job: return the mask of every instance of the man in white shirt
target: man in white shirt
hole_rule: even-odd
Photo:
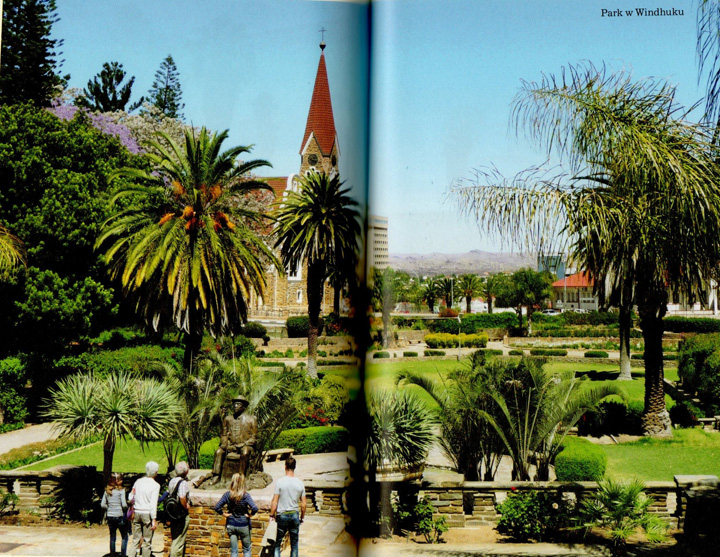
[[[277,521],[277,534],[274,549],[274,557],[281,557],[282,541],[286,532],[290,534],[291,552],[291,557],[298,557],[298,549],[299,527],[304,520],[306,509],[306,495],[303,482],[294,476],[297,461],[291,456],[285,461],[285,476],[277,481],[273,498],[271,504],[270,516]]]
[[[142,557],[151,557],[151,547],[152,539],[157,523],[157,505],[160,486],[155,480],[159,467],[158,463],[151,461],[146,464],[146,476],[137,480],[128,499],[134,505],[134,514],[132,522],[132,539],[128,551],[128,555],[135,556],[139,545],[142,538]]]
[[[175,469],[176,477],[169,481],[168,492],[172,495],[177,487],[178,498],[183,508],[188,511],[190,506],[189,493],[189,489],[191,485],[187,478],[189,470],[188,462],[182,461],[177,463]],[[183,517],[171,521],[171,540],[170,557],[184,557],[185,553],[186,536],[190,520],[190,515],[186,512]]]

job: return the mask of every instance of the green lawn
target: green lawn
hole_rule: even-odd
[[[145,464],[152,459],[160,464],[161,471],[165,469],[166,459],[161,443],[154,442],[143,448],[138,441],[118,442],[114,455],[113,468],[116,471],[131,473],[142,473],[145,469]],[[103,464],[103,458],[102,441],[95,444],[69,453],[63,454],[49,460],[36,463],[25,469],[30,470],[42,470],[59,465],[86,465],[95,466],[98,470],[102,470]]]
[[[699,429],[676,429],[672,440],[661,440],[646,438],[630,443],[602,446],[608,457],[607,475],[616,479],[627,479],[636,477],[646,481],[672,481],[675,474],[708,474],[720,476],[720,433],[706,432]]]

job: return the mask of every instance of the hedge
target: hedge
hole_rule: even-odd
[[[511,350],[507,353],[511,356],[523,356],[524,354],[523,350],[519,350],[514,349],[512,350]]]
[[[289,338],[305,338],[308,336],[309,326],[309,316],[295,316],[293,317],[289,317],[286,322],[286,327]],[[318,335],[321,335],[324,327],[324,321],[320,317]]]
[[[435,334],[429,334],[425,336],[424,342],[430,349],[441,348],[453,348],[458,347],[458,342],[463,347],[468,347],[483,348],[487,346],[488,338],[487,334],[482,333],[469,335],[463,334],[458,335],[445,333],[439,333]]]
[[[530,349],[530,354],[534,356],[567,356],[567,350],[563,349],[551,349],[539,348]]]
[[[577,438],[566,438],[563,442],[563,450],[555,457],[555,472],[558,481],[598,481],[603,478],[607,465],[607,456],[601,447],[583,439]]]
[[[403,357],[418,357],[418,352],[410,351],[405,351],[407,352],[403,352]]]
[[[249,322],[243,326],[239,333],[248,338],[262,338],[267,336],[267,328],[261,324],[256,322]]]
[[[445,356],[446,352],[442,350],[424,350],[424,353],[423,353],[425,357],[438,356]]]
[[[373,354],[373,359],[377,359],[390,358],[390,353],[385,351],[380,351]]]
[[[586,358],[609,358],[609,356],[608,352],[599,350],[587,350],[584,354],[585,359]]]
[[[504,352],[500,349],[490,349],[484,348],[477,351],[482,353],[487,356],[502,356]]]
[[[350,365],[353,363],[344,360],[322,359],[318,359],[316,363],[319,366],[331,366]]]
[[[715,333],[720,332],[720,320],[709,318],[699,318],[676,316],[663,318],[664,327],[666,331],[680,333],[684,332],[701,333]]]
[[[474,334],[484,329],[505,329],[517,325],[517,318],[514,312],[502,312],[491,314],[485,313],[469,314],[461,316],[460,332],[467,334]],[[458,334],[458,323],[456,318],[445,318],[447,319],[427,320],[427,329],[432,333],[443,333]]]
[[[680,348],[678,374],[684,389],[689,392],[696,392],[710,415],[716,414],[720,408],[720,334],[700,334],[686,339]]]
[[[531,319],[534,324],[544,323],[558,326],[571,325],[586,325],[590,326],[607,325],[618,325],[619,317],[619,312],[606,312],[592,311],[584,313],[569,311],[565,311],[561,315],[553,316],[547,315],[540,312],[534,312]]]
[[[294,449],[295,454],[309,454],[347,451],[348,447],[349,435],[348,430],[342,427],[321,426],[307,428],[286,430],[280,433],[273,443],[272,448],[290,448]]]

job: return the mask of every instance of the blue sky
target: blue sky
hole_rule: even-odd
[[[182,0],[95,0],[60,0],[54,34],[63,40],[64,73],[71,73],[70,86],[83,87],[106,61],[120,61],[135,79],[136,97],[147,92],[162,59],[170,52],[180,71],[187,121],[217,130],[230,129],[230,145],[255,143],[253,157],[269,159],[274,167],[266,175],[287,175],[298,170],[300,147],[319,55],[320,27],[328,28],[326,58],[341,151],[341,175],[360,197],[364,196],[366,121],[371,124],[371,212],[390,218],[390,253],[464,252],[473,249],[499,251],[499,247],[481,236],[473,222],[459,216],[459,209],[445,193],[454,180],[470,176],[473,168],[495,166],[508,175],[544,160],[543,154],[508,129],[510,105],[523,80],[540,80],[542,72],[557,73],[563,65],[584,61],[630,71],[638,78],[651,76],[666,79],[678,87],[677,101],[688,106],[702,99],[702,86],[698,86],[695,47],[695,2],[655,0],[649,5],[622,0],[613,4],[592,0],[378,0],[372,7],[371,119],[367,114],[368,9],[363,3],[318,2],[297,0],[210,0],[201,3]],[[683,8],[683,17],[602,17],[602,8],[633,9],[642,4],[644,8]]]

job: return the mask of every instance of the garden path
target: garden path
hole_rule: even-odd
[[[53,423],[44,423],[42,424],[26,426],[25,428],[0,434],[0,455],[17,448],[34,443],[42,442],[54,439],[59,436],[59,432],[53,429]]]

